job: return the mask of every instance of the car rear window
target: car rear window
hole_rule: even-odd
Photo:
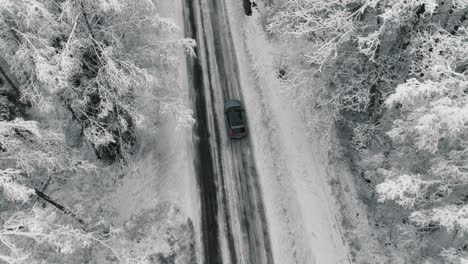
[[[242,111],[240,110],[231,110],[233,111],[229,111],[228,114],[229,121],[232,127],[233,126],[240,126],[244,124],[242,116]]]
[[[246,132],[245,127],[241,127],[239,128],[234,128],[233,130],[234,134],[244,134]]]

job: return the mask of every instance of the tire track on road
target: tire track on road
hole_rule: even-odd
[[[273,260],[256,168],[249,138],[239,141],[229,141],[225,132],[223,106],[225,100],[233,98],[242,99],[235,53],[223,0],[185,0],[186,36],[196,39],[199,45],[196,50],[198,59],[188,59],[191,90],[197,124],[194,129],[195,134],[197,181],[200,190],[202,243],[204,264],[238,263],[247,264],[273,264]]]
[[[208,119],[206,111],[206,102],[204,94],[204,85],[202,67],[199,60],[192,58],[187,58],[188,70],[188,75],[190,79],[191,93],[192,101],[194,102],[195,116],[197,122],[194,127],[195,132],[198,137],[193,139],[196,147],[195,152],[198,159],[194,160],[197,177],[197,182],[200,194],[201,212],[201,234],[203,246],[203,260],[207,263],[222,263],[222,259],[219,240],[219,231],[217,223],[217,215],[218,211],[216,183],[210,144],[210,135],[208,129]],[[186,19],[185,32],[185,36],[196,39],[197,34],[195,12],[192,0],[186,0],[184,7],[184,16]],[[199,57],[199,50],[196,46],[195,52]]]

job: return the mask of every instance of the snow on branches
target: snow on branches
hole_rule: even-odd
[[[439,29],[433,34],[417,34],[413,40],[412,50],[421,60],[413,64],[412,69],[413,74],[418,77],[410,79],[397,87],[394,94],[390,95],[386,102],[389,109],[397,109],[402,115],[393,122],[392,129],[387,133],[392,140],[399,143],[413,142],[418,149],[436,155],[435,160],[448,160],[442,163],[456,165],[461,163],[449,161],[455,156],[452,151],[460,152],[468,147],[466,136],[468,132],[468,97],[466,93],[468,82],[466,75],[465,60],[468,54],[468,44],[464,40],[466,33],[465,29],[460,29],[460,35],[452,35]]]
[[[366,0],[362,5],[361,12],[367,11],[367,9],[370,9],[377,13],[377,18],[379,21],[375,26],[369,27],[372,29],[360,29],[361,33],[356,34],[356,38],[358,45],[358,51],[364,54],[373,62],[378,50],[381,45],[384,38],[388,35],[392,35],[396,29],[403,27],[419,19],[418,14],[421,16],[431,16],[439,5],[439,0],[413,0],[409,1],[403,0]]]
[[[54,248],[55,251],[64,254],[71,254],[77,249],[91,246],[94,234],[85,232],[68,225],[60,224],[57,220],[57,214],[49,210],[36,207],[34,207],[30,210],[17,212],[5,219],[0,229],[0,245],[5,249],[0,255],[0,259],[10,264],[31,263],[35,257],[29,243],[24,242],[31,241],[39,245],[46,244]],[[24,247],[28,244],[28,248]]]
[[[70,176],[79,173],[89,173],[95,171],[95,166],[86,160],[82,160],[78,152],[67,147],[64,141],[64,137],[59,134],[52,131],[42,130],[35,121],[25,121],[19,118],[12,121],[0,121],[0,148],[2,151],[0,155],[0,190],[2,190],[5,198],[12,201],[27,202],[36,193],[35,189],[42,189],[44,183],[49,182],[53,178],[65,179]]]
[[[347,5],[356,1],[350,0],[343,1],[339,0],[327,1],[301,0],[283,0],[275,4],[277,10],[267,22],[267,29],[270,33],[286,35],[302,38],[310,39],[314,44],[313,51],[313,55],[309,56],[310,61],[321,65],[331,56],[335,53],[339,45],[351,39],[355,28],[352,17],[356,14],[348,9]]]
[[[111,233],[110,235],[104,236],[96,232],[93,232],[74,227],[71,225],[63,222],[58,214],[50,209],[44,209],[36,206],[31,209],[17,212],[12,215],[5,218],[0,226],[0,248],[2,248],[0,255],[0,260],[10,264],[46,263],[48,257],[53,257],[54,254],[66,255],[70,256],[82,249],[87,249],[95,247],[103,248],[111,257],[116,259],[121,264],[149,264],[147,256],[137,256],[123,245],[114,245],[110,240],[119,234]],[[80,260],[85,258],[81,255],[74,257]],[[49,253],[44,256],[44,252]]]
[[[22,171],[26,176],[30,176],[39,170],[44,170],[50,174],[61,173],[63,176],[69,173],[80,171],[87,172],[95,171],[95,166],[89,162],[81,159],[77,151],[66,146],[65,139],[62,134],[53,131],[40,129],[36,121],[27,121],[18,118],[12,121],[0,121],[0,148],[4,151],[0,155],[0,159],[6,164]]]
[[[89,0],[75,1],[69,0],[57,2],[50,0],[17,1],[5,0],[0,7],[0,33],[1,56],[7,60],[13,72],[22,83],[21,90],[22,99],[33,104],[43,111],[50,111],[56,102],[60,103],[82,127],[83,134],[94,147],[99,157],[113,159],[121,158],[129,149],[134,141],[133,129],[143,123],[143,116],[136,107],[133,99],[136,94],[150,94],[154,90],[160,89],[161,80],[166,77],[147,72],[140,63],[142,59],[152,57],[171,62],[175,53],[164,51],[176,47],[185,49],[190,53],[193,49],[193,42],[186,40],[174,39],[154,43],[150,46],[137,43],[127,43],[126,36],[132,37],[131,31],[139,30],[156,31],[162,34],[171,34],[179,29],[171,20],[160,17],[152,0],[136,1],[126,0],[99,1]]]
[[[385,175],[385,181],[377,186],[379,201],[392,200],[403,206],[411,207],[410,220],[419,229],[444,227],[448,232],[468,231],[468,215],[467,207],[459,202],[459,196],[465,196],[464,186],[468,183],[468,164],[467,160],[468,148],[468,87],[466,58],[468,54],[467,31],[462,25],[455,31],[448,32],[441,28],[434,26],[426,30],[413,33],[410,40],[409,53],[414,59],[410,67],[410,78],[398,85],[393,93],[389,95],[384,103],[393,119],[391,127],[386,133],[392,143],[393,149],[389,165],[391,171],[408,171],[413,173],[397,177]],[[464,256],[450,248],[441,252],[439,256],[452,263],[460,263]]]
[[[410,216],[410,220],[418,226],[425,227],[435,223],[442,227],[446,228],[449,231],[454,231],[455,228],[458,228],[465,232],[468,232],[468,206],[462,206],[448,205],[443,207],[426,210],[422,210],[413,212]]]
[[[294,47],[295,51],[281,53],[287,63],[278,66],[283,89],[289,94],[293,94],[301,107],[315,113],[325,113],[338,128],[344,128],[339,134],[345,142],[362,170],[364,178],[376,183],[375,188],[381,208],[393,206],[390,200],[400,205],[399,210],[411,215],[411,221],[404,220],[402,226],[416,236],[436,227],[445,227],[449,232],[466,231],[466,186],[468,179],[468,55],[467,28],[468,2],[464,0],[352,0],[346,1],[278,0],[271,9],[271,16],[267,20],[266,29],[285,42],[287,47]],[[461,263],[464,258],[457,249],[433,253],[431,259]],[[314,122],[316,128],[321,122]],[[413,259],[405,257],[405,262]]]
[[[440,256],[444,259],[446,264],[467,264],[468,262],[468,257],[464,251],[460,249],[450,248],[449,248],[442,250],[442,252],[438,255]]]
[[[5,168],[7,169],[0,170],[0,186],[8,199],[15,201],[19,201],[24,202],[28,201],[35,192],[34,190],[18,183],[17,179],[21,177],[21,172],[22,171],[10,168]]]
[[[54,250],[47,255],[69,255],[80,249],[95,247],[102,248],[117,259],[123,264],[138,264],[147,263],[147,259],[143,256],[136,256],[131,252],[113,245],[109,241],[113,237],[84,229],[86,223],[70,210],[57,203],[40,191],[49,181],[57,182],[57,178],[64,180],[72,175],[83,173],[90,173],[96,169],[94,165],[87,161],[80,159],[77,151],[66,147],[63,136],[57,133],[40,128],[38,122],[16,119],[12,121],[0,121],[0,147],[2,151],[0,155],[0,199],[3,199],[3,207],[8,208],[7,200],[14,204],[21,203],[21,210],[5,210],[0,213],[0,261],[17,264],[45,260],[39,251],[44,252]],[[55,207],[49,207],[39,207],[33,204],[37,201],[34,197],[41,197]],[[78,228],[72,225],[71,219],[77,220],[81,224]],[[53,212],[54,208],[60,209]],[[30,205],[31,209],[25,209]]]
[[[321,65],[331,58],[336,57],[338,50],[344,44],[348,42],[355,42],[359,45],[357,50],[373,60],[385,34],[400,26],[411,22],[420,8],[424,7],[423,15],[431,16],[439,5],[437,0],[357,0],[335,1],[293,0],[283,0],[276,3],[276,10],[267,22],[267,29],[270,33],[287,35],[310,40],[314,43],[313,53],[307,56],[311,62]],[[364,25],[361,20],[369,12],[377,12],[377,18],[381,20],[377,25]]]
[[[420,175],[414,175],[402,174],[397,176],[393,173],[381,169],[381,173],[386,174],[388,179],[384,182],[376,186],[376,191],[379,196],[378,201],[383,202],[387,200],[394,200],[398,204],[410,208],[414,206],[417,201],[422,199],[425,194],[424,189],[432,183],[422,180]],[[391,179],[389,175],[394,175]]]

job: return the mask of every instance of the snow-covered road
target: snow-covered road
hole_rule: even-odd
[[[194,129],[194,151],[200,200],[200,218],[197,223],[200,233],[201,263],[232,264],[236,263],[249,264],[278,263],[285,264],[349,264],[350,260],[338,223],[340,216],[328,182],[333,177],[329,171],[326,150],[310,137],[310,131],[305,124],[301,110],[295,108],[282,93],[275,71],[275,53],[281,48],[271,41],[262,28],[261,7],[254,9],[252,16],[245,17],[242,0],[184,0],[185,36],[197,39],[197,59],[188,59],[188,70],[193,107],[197,122]],[[229,140],[226,132],[223,108],[225,99],[239,99],[245,104],[250,131],[249,137],[242,140]]]
[[[184,10],[186,20],[185,24],[186,36],[197,39],[197,59],[189,61],[189,73],[193,103],[197,123],[195,127],[195,150],[197,179],[200,190],[201,216],[200,223],[202,247],[202,263],[210,264],[231,263],[260,264],[273,262],[271,249],[256,168],[249,138],[242,140],[229,140],[226,133],[223,108],[225,99],[242,99],[235,55],[227,18],[225,2],[216,0],[186,0]]]

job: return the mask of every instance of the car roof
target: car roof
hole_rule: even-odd
[[[238,127],[245,127],[244,118],[242,114],[242,111],[240,107],[234,107],[236,108],[231,108],[228,112],[227,110],[227,115],[229,126],[233,128]]]
[[[225,102],[225,108],[226,110],[232,108],[237,107],[242,108],[242,105],[240,101],[238,100],[232,99],[230,99]]]

